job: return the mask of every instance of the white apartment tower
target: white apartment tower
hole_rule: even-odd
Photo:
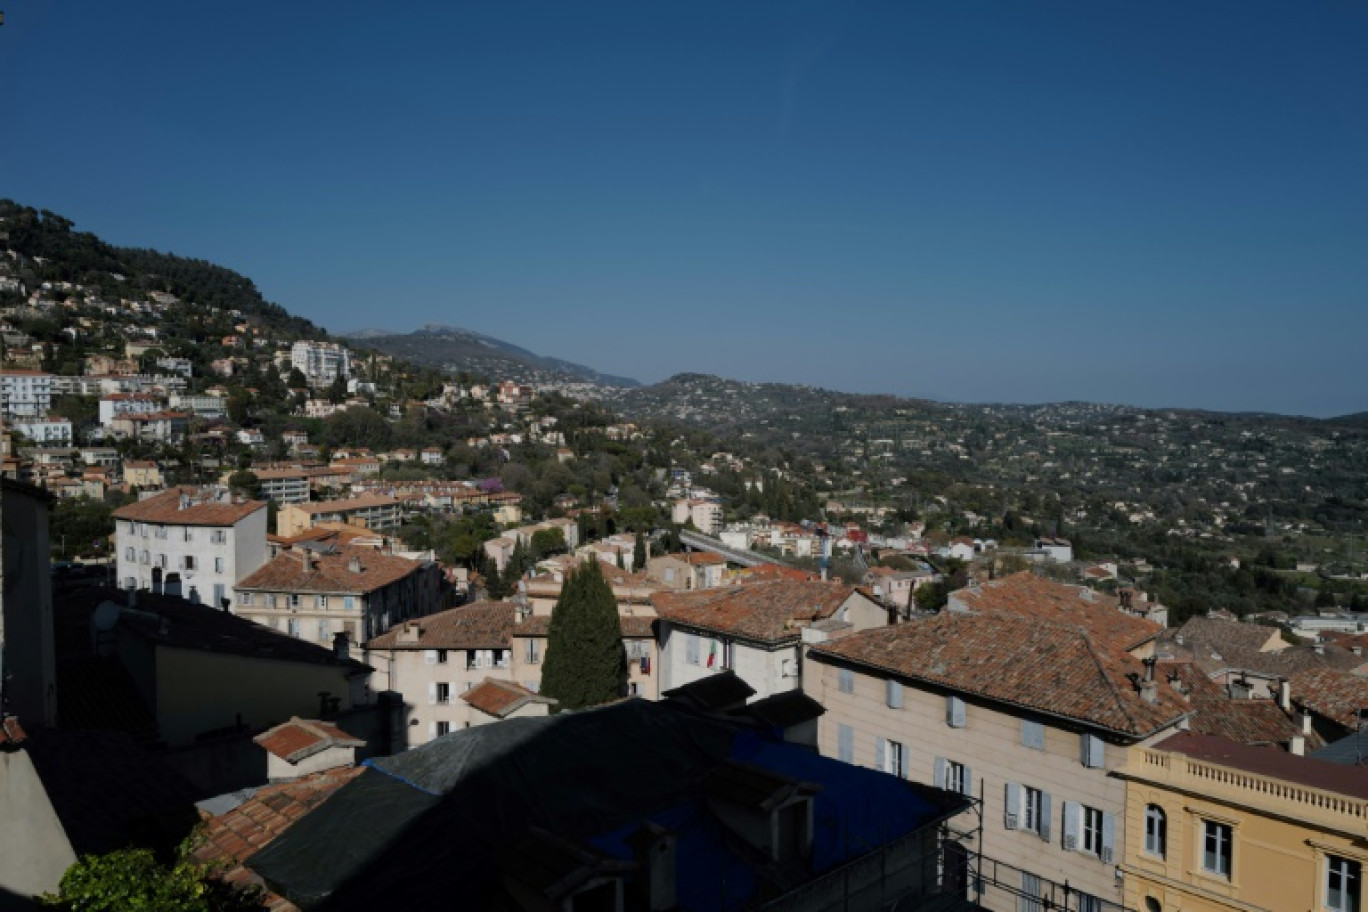
[[[331,384],[339,377],[346,378],[350,376],[350,351],[339,344],[302,340],[294,343],[291,352],[291,361],[292,367],[299,370],[314,387]]]

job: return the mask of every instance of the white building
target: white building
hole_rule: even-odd
[[[173,488],[115,511],[118,580],[121,587],[151,589],[178,587],[181,595],[219,607],[232,597],[234,584],[262,566],[268,558],[266,535],[267,511],[265,502],[237,499],[224,489],[185,487]]]
[[[302,340],[294,343],[291,352],[291,365],[305,376],[311,385],[318,386],[331,384],[339,377],[346,378],[350,376],[350,350],[335,343],[325,343]]]
[[[72,424],[67,418],[42,418],[20,419],[9,422],[11,429],[23,435],[36,444],[45,445],[68,446],[72,439]]]
[[[160,397],[142,393],[119,392],[101,396],[98,407],[99,422],[103,427],[110,428],[115,418],[121,415],[132,414],[149,414],[160,411],[164,408],[164,400]]]
[[[721,528],[723,521],[723,511],[721,505],[715,501],[692,498],[683,498],[674,502],[672,512],[672,522],[682,525],[691,522],[702,533],[708,535],[716,534]]]
[[[53,391],[53,375],[41,371],[17,369],[0,370],[0,398],[4,399],[0,411],[6,417],[24,418],[29,417],[45,417],[51,406]]]

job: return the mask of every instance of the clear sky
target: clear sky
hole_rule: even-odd
[[[0,38],[0,195],[59,213],[114,242],[206,258],[249,275],[268,298],[335,331],[446,322],[649,383],[683,371],[962,401],[1098,401],[1332,415],[1368,407],[1368,3],[1246,0],[814,3],[797,0],[499,0],[386,3],[10,0]]]

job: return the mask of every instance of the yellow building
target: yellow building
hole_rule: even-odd
[[[1126,833],[1122,868],[1125,907],[1150,912],[1219,912],[1269,910],[1276,912],[1358,912],[1362,907],[1362,874],[1368,862],[1368,769],[1326,762],[1267,747],[1244,745],[1205,735],[1183,732],[1150,747],[1133,747],[1126,765],[1115,774],[1126,780]]]

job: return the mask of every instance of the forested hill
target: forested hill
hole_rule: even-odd
[[[19,277],[33,284],[44,282],[68,282],[96,288],[111,299],[127,295],[130,288],[145,292],[166,292],[195,305],[240,311],[284,338],[323,338],[326,333],[309,320],[289,314],[283,307],[265,300],[250,279],[226,268],[206,261],[148,249],[116,247],[87,232],[75,231],[73,222],[50,211],[33,209],[7,199],[0,199],[0,244],[24,256]]]

